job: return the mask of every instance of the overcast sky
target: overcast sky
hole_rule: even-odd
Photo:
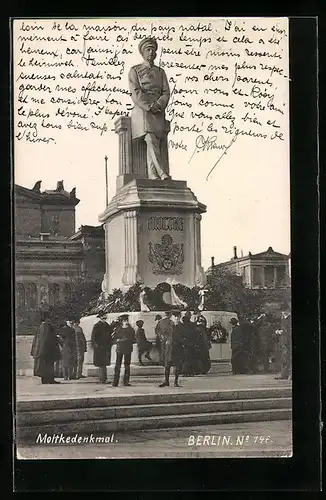
[[[216,263],[230,259],[233,253],[233,245],[238,246],[238,255],[264,251],[271,245],[275,251],[290,253],[290,198],[289,175],[289,146],[287,133],[285,141],[261,141],[246,137],[239,137],[218,165],[207,182],[206,175],[220,154],[215,151],[197,154],[189,164],[189,151],[174,150],[170,149],[170,170],[173,179],[185,180],[201,202],[207,205],[207,212],[202,219],[202,263],[205,268],[209,266],[211,256],[215,256]],[[70,191],[74,186],[80,202],[76,210],[76,231],[81,224],[98,225],[98,215],[105,210],[105,181],[104,156],[108,155],[109,181],[109,191],[110,199],[115,193],[115,180],[118,170],[118,136],[113,132],[106,132],[103,136],[72,131],[68,134],[61,135],[57,144],[37,145],[20,142],[15,144],[15,182],[31,189],[36,181],[42,180],[42,190],[55,188],[58,180],[64,180],[65,190]],[[282,91],[286,104],[284,108],[283,126],[288,127],[288,82],[285,78],[282,82]],[[128,64],[136,64],[140,62],[140,56],[136,52]],[[127,80],[125,75],[122,86],[127,86]],[[169,78],[169,70],[165,69]]]

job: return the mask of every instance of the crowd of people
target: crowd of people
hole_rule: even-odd
[[[108,382],[107,367],[111,365],[111,356],[112,346],[116,344],[116,358],[112,383],[114,387],[119,385],[122,362],[124,363],[123,386],[130,386],[130,365],[134,344],[137,344],[139,365],[143,365],[143,356],[150,361],[154,345],[158,351],[160,364],[164,367],[164,380],[159,387],[169,387],[171,367],[174,367],[174,385],[178,388],[180,375],[187,377],[207,374],[211,367],[210,350],[213,342],[226,342],[228,337],[227,331],[219,322],[208,328],[206,319],[200,311],[165,311],[164,317],[158,314],[155,318],[155,345],[148,341],[142,319],[136,322],[136,330],[129,324],[129,314],[123,314],[115,321],[108,323],[105,312],[100,313],[91,333],[91,343],[93,351],[93,363],[99,370],[99,382],[104,384]],[[239,320],[231,317],[231,362],[233,374],[254,374],[259,372],[259,365],[263,366],[264,371],[269,371],[269,365],[276,342],[279,346],[281,369],[281,374],[278,378],[291,378],[291,314],[287,307],[283,312],[279,329],[264,313],[255,318]],[[31,353],[34,359],[34,375],[40,377],[43,384],[57,384],[55,377],[62,377],[66,380],[76,380],[84,377],[83,372],[84,355],[87,350],[87,343],[78,319],[66,321],[57,328],[53,326],[48,313],[44,312],[42,322],[34,337]]]
[[[231,347],[232,353],[231,362],[233,374],[257,374],[261,369],[266,373],[270,371],[270,366],[273,361],[278,361],[281,371],[280,375],[274,378],[281,379],[292,379],[292,349],[291,326],[291,313],[289,304],[284,304],[283,310],[280,319],[276,319],[270,314],[263,313],[255,317],[249,318],[244,318],[239,322],[237,318],[232,318]]]
[[[42,322],[34,337],[31,352],[34,359],[34,375],[40,377],[43,384],[58,384],[59,382],[55,380],[55,375],[62,375],[65,380],[85,378],[82,372],[83,370],[84,356],[87,349],[86,339],[78,319],[67,321],[63,323],[58,327],[54,326],[47,311],[42,313]]]
[[[207,324],[205,317],[198,311],[194,311],[193,322],[191,312],[186,311],[182,317],[181,311],[167,311],[163,318],[158,314],[155,319],[156,324],[155,329],[156,338],[155,345],[159,352],[160,364],[165,367],[165,379],[161,386],[168,386],[171,367],[175,366],[175,385],[179,386],[179,375],[190,376],[208,373],[211,366],[209,351],[211,344],[208,337]],[[64,380],[76,380],[84,377],[83,372],[84,355],[87,349],[86,339],[78,320],[68,320],[58,328],[54,327],[47,312],[44,312],[42,322],[34,337],[31,353],[34,359],[34,375],[40,377],[43,384],[57,384],[55,377],[63,376]],[[143,365],[143,356],[151,362],[150,354],[154,346],[147,338],[142,319],[136,322],[136,330],[129,324],[129,315],[123,314],[110,324],[105,313],[100,313],[91,333],[91,343],[93,351],[93,363],[99,370],[99,383],[108,383],[107,367],[111,365],[111,356],[112,346],[116,344],[116,358],[112,385],[116,387],[119,383],[122,361],[124,365],[123,385],[130,386],[130,365],[134,344],[137,344],[139,365]]]

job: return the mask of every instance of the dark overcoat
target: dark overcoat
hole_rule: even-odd
[[[245,373],[246,369],[246,359],[244,350],[245,346],[245,342],[244,331],[243,327],[241,325],[233,326],[231,336],[231,346],[232,354],[231,359],[232,369],[233,373]]]
[[[206,329],[196,325],[196,324],[185,317],[183,320],[183,324],[185,329],[186,335],[183,352],[184,361],[182,365],[181,373],[185,375],[191,375],[206,374],[209,370],[211,366],[209,351],[209,343],[206,332]]]
[[[104,321],[99,321],[94,325],[91,336],[91,341],[93,348],[93,364],[98,367],[103,366],[110,366],[111,362],[111,354],[113,327]]]
[[[170,363],[172,358],[172,338],[174,327],[172,320],[168,318],[163,318],[158,322],[156,326],[155,331],[158,336],[160,340],[160,363],[163,367],[168,363]]]
[[[53,366],[55,362],[59,360],[61,356],[57,337],[53,325],[48,321],[44,321],[38,329],[34,337],[30,355],[34,358],[34,376],[45,377],[53,374]]]
[[[116,354],[128,354],[132,353],[133,349],[133,344],[136,343],[136,338],[134,329],[129,325],[124,328],[122,326],[118,326],[115,331],[113,339],[116,344]]]
[[[174,324],[172,339],[171,359],[170,364],[173,366],[181,366],[184,361],[185,355],[185,347],[187,344],[187,331],[185,326],[183,323],[179,323],[175,325]]]
[[[62,341],[62,351],[61,349],[62,357],[62,364],[63,368],[72,368],[75,366],[77,358],[76,343],[75,330],[71,327],[65,324],[59,331],[59,335]]]

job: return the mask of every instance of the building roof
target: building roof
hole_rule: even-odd
[[[288,258],[288,255],[277,252],[274,251],[272,247],[270,247],[265,251],[260,253],[254,254],[249,253],[248,257],[249,257],[252,259],[273,258],[277,258],[281,257],[284,258]]]
[[[28,199],[32,201],[37,201],[41,204],[51,203],[50,204],[56,203],[76,206],[80,200],[76,198],[76,189],[74,188],[69,192],[64,189],[63,181],[58,181],[56,190],[49,190],[41,191],[41,181],[37,181],[32,189],[28,188],[15,184],[15,196],[19,196]]]
[[[102,237],[104,237],[104,230],[102,225],[97,226],[83,225],[78,229],[78,231],[77,232],[73,234],[70,238],[72,240],[77,240],[83,236]]]
[[[216,264],[214,267],[222,266],[226,265],[230,265],[236,262],[240,262],[248,260],[252,260],[271,259],[280,259],[280,258],[284,259],[284,260],[289,258],[289,255],[280,253],[279,252],[275,252],[271,246],[266,250],[266,251],[255,254],[253,254],[249,251],[248,255],[241,257],[234,258],[228,261]],[[211,269],[211,266],[208,268]]]

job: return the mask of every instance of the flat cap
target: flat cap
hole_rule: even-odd
[[[129,320],[129,316],[128,314],[124,314],[118,317],[120,318],[117,318],[121,321]]]
[[[148,37],[140,41],[138,48],[141,55],[145,47],[150,46],[154,47],[155,50],[157,50],[158,46],[156,39],[151,37]]]

